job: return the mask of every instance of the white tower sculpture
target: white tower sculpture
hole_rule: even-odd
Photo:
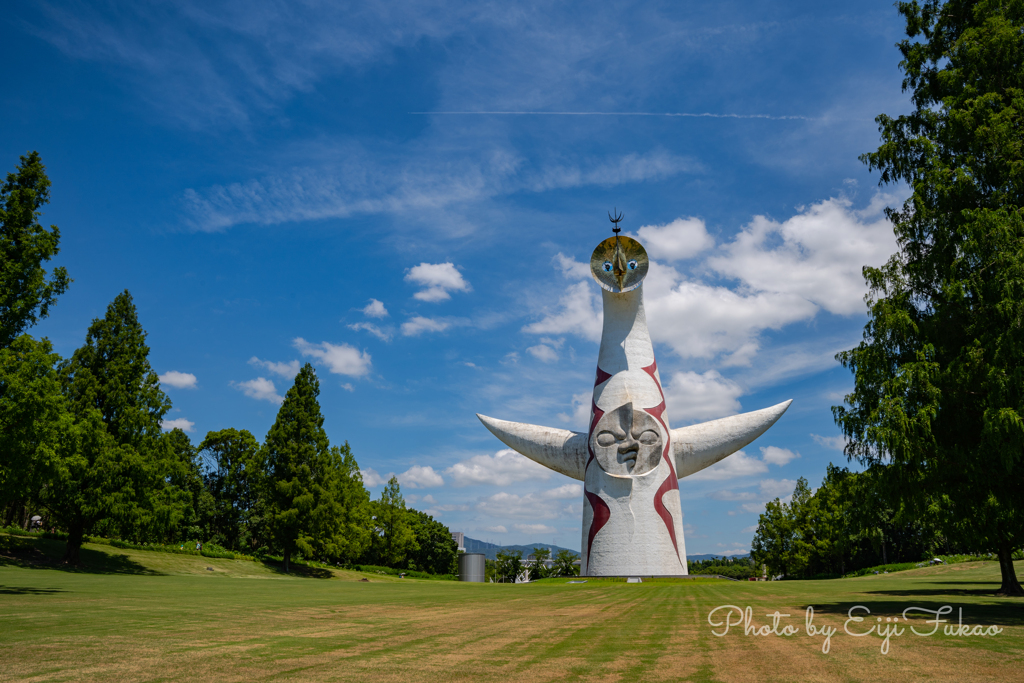
[[[761,410],[673,430],[669,428],[664,394],[645,317],[641,285],[649,266],[647,254],[640,242],[618,234],[620,215],[613,219],[615,236],[600,243],[592,254],[591,271],[603,290],[604,319],[588,433],[583,433],[477,416],[497,438],[519,453],[558,472],[584,482],[581,576],[667,576],[688,574],[678,481],[719,461],[753,441],[779,419],[792,401]]]

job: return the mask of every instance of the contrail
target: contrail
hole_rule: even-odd
[[[812,121],[817,118],[798,115],[792,115],[776,116],[764,114],[745,114],[723,113],[651,112],[616,112],[576,111],[434,111],[432,112],[408,112],[412,115],[472,115],[535,116],[633,116],[656,117],[724,118],[743,119],[790,120]]]

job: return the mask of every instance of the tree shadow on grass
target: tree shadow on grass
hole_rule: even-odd
[[[0,566],[11,566],[30,569],[46,569],[77,573],[95,574],[160,575],[163,574],[146,567],[123,554],[113,554],[83,547],[80,552],[78,565],[66,565],[61,562],[66,549],[65,542],[41,538],[31,538],[0,535]]]
[[[885,592],[886,598],[865,597],[857,601],[839,601],[832,603],[814,603],[815,613],[824,612],[847,618],[852,607],[862,605],[870,609],[870,615],[862,610],[856,610],[851,615],[865,617],[866,623],[873,614],[885,617],[902,615],[907,608],[914,607],[935,611],[947,605],[952,607],[952,612],[943,616],[947,623],[957,624],[958,618],[958,609],[962,608],[964,623],[987,625],[1024,626],[1024,601],[1006,598],[1004,602],[994,602],[1001,599],[993,598],[991,590],[980,594],[960,595],[951,591],[930,593],[935,596],[943,595],[946,599],[922,598],[919,591]],[[925,619],[934,619],[932,615],[918,610],[906,613],[912,620],[924,624]],[[957,597],[987,597],[993,601],[985,603],[960,602]],[[892,599],[899,595],[904,599]]]
[[[0,585],[0,595],[38,595],[62,593],[68,592],[62,589],[24,587],[8,586]]]
[[[285,574],[283,562],[268,560],[262,560],[261,565],[279,575],[321,579],[329,579],[334,577],[334,574],[328,570],[291,563],[289,573]]]

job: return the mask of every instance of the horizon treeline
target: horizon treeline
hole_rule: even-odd
[[[248,430],[226,429],[211,432],[196,446],[180,428],[164,432],[161,421],[172,406],[149,362],[146,336],[129,291],[121,292],[89,327],[84,342],[69,358],[60,358],[46,338],[35,339],[25,331],[46,315],[72,281],[63,267],[48,274],[42,264],[59,252],[60,229],[39,224],[40,208],[48,201],[50,184],[38,154],[30,152],[0,188],[0,522],[29,528],[32,514],[40,515],[43,528],[67,533],[66,563],[76,564],[86,533],[137,543],[202,543],[257,556],[280,555],[287,572],[293,557],[345,566],[357,563],[443,574],[454,573],[458,548],[447,527],[422,512],[407,508],[397,479],[392,477],[378,500],[371,500],[348,442],[332,446],[323,427],[317,374],[308,362],[299,372],[262,444]]]

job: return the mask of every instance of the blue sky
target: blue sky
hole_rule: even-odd
[[[902,188],[881,188],[857,156],[878,146],[875,115],[909,110],[897,66],[902,25],[889,2],[535,3],[27,2],[8,7],[0,21],[3,73],[0,166],[7,173],[27,150],[39,150],[54,186],[43,221],[61,226],[63,249],[56,260],[76,281],[36,330],[68,356],[119,291],[130,289],[149,337],[150,359],[175,407],[168,416],[198,443],[209,430],[245,427],[262,440],[300,362],[313,362],[321,380],[321,402],[331,443],[348,440],[374,495],[390,472],[398,474],[408,501],[467,535],[500,543],[542,542],[580,548],[580,484],[505,451],[473,414],[583,430],[600,336],[600,291],[584,267],[594,246],[610,232],[606,213],[615,206],[625,214],[624,228],[644,241],[653,262],[644,293],[673,427],[795,400],[790,410],[765,436],[721,464],[680,482],[689,554],[746,552],[764,501],[790,493],[799,475],[819,484],[828,462],[846,463],[830,410],[853,383],[832,356],[858,343],[865,320],[861,266],[881,264],[896,246],[881,209],[902,202]]]

